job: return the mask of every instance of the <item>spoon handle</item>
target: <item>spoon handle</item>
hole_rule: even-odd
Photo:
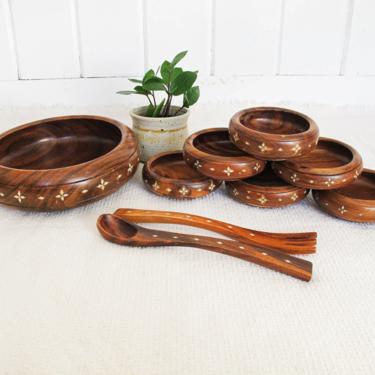
[[[243,259],[297,278],[306,281],[310,281],[312,274],[312,263],[280,252],[275,250],[256,245],[247,244],[235,241],[209,237],[154,230],[146,228],[136,225],[137,231],[136,238],[122,237],[115,235],[105,236],[109,240],[121,244],[135,246],[186,246],[205,249],[211,251],[229,255]]]
[[[205,229],[215,232],[240,241],[244,243],[261,245],[290,254],[303,254],[314,253],[316,250],[316,232],[298,233],[276,233],[256,231],[205,217],[196,215],[177,212],[165,211],[119,208],[114,214],[129,221],[137,223],[165,223],[182,224]]]

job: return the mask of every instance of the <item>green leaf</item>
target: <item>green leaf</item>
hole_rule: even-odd
[[[171,63],[172,66],[174,66],[178,64],[186,55],[188,51],[183,51],[179,53],[174,57],[174,58]]]
[[[145,115],[147,117],[152,117],[154,110],[155,107],[154,106],[150,104],[151,105],[148,105]]]
[[[157,106],[154,111],[152,115],[152,117],[159,117],[161,111],[164,105],[165,101],[165,99],[163,99]]]
[[[143,84],[151,78],[155,76],[155,73],[153,69],[150,69],[150,70],[146,72],[143,78],[142,82]]]
[[[135,91],[126,90],[124,91],[118,91],[117,94],[126,95],[137,94],[137,92]]]
[[[152,77],[145,82],[143,83],[143,87],[145,90],[156,91],[163,91],[165,90],[164,81],[160,78],[155,76],[153,77]]]
[[[193,105],[198,101],[200,94],[200,90],[198,86],[195,86],[191,88],[184,94],[184,106],[188,107],[189,107]],[[185,105],[185,101],[188,105],[187,106]]]
[[[166,60],[162,63],[160,72],[163,79],[165,83],[166,84],[168,85],[171,79],[172,66],[171,63]]]
[[[136,86],[135,88],[134,86],[134,90],[138,93],[143,95],[147,95],[150,94],[150,91],[146,90],[144,87],[140,86]]]
[[[137,83],[142,83],[142,80],[130,78],[128,79],[130,82]]]
[[[192,87],[198,75],[194,72],[189,71],[185,71],[180,74],[172,81],[171,88],[170,90],[172,94],[176,96],[180,95],[184,93]]]
[[[178,76],[183,72],[183,69],[178,67],[174,67],[176,68],[173,68],[172,74],[171,81],[174,81],[177,77]]]

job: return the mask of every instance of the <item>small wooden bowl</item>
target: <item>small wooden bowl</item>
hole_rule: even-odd
[[[319,190],[327,190],[336,189],[348,185],[359,176],[363,168],[361,156],[354,148],[340,141],[328,138],[320,138],[316,149],[310,153],[304,156],[286,161],[273,163],[273,168],[280,177],[293,185],[305,188],[311,188]]]
[[[195,133],[186,139],[184,146],[184,159],[190,166],[198,170],[200,173],[212,178],[222,180],[235,180],[242,179],[253,176],[261,172],[266,165],[265,161],[256,159],[239,149],[230,141],[228,128],[210,128]]]
[[[319,131],[315,122],[307,116],[298,112],[286,109],[274,107],[258,107],[243,110],[235,114],[230,120],[229,129],[231,139],[238,148],[260,159],[269,160],[284,160],[304,155],[310,152],[315,148],[319,135]]]
[[[143,168],[143,179],[147,187],[155,194],[177,199],[198,198],[206,195],[214,191],[220,186],[221,182],[200,174],[194,169],[188,166],[184,161],[182,151],[174,151],[168,152],[160,153],[148,159]]]
[[[313,196],[319,207],[328,213],[339,218],[356,222],[375,222],[375,170],[364,169],[361,175],[351,184],[342,188],[334,190],[321,191],[313,190]]]
[[[117,190],[121,186],[135,173],[139,160],[138,144],[133,132],[127,127],[115,120],[97,116],[65,116],[41,120],[17,127],[0,135],[0,203],[21,208],[40,210],[59,210],[71,208],[98,200]]]
[[[226,186],[229,193],[232,197],[241,202],[252,206],[272,208],[285,206],[296,203],[305,198],[309,191],[309,190],[291,185],[287,183],[276,175],[272,169],[270,164],[268,164],[264,171],[258,175],[254,177],[239,181],[226,182]]]

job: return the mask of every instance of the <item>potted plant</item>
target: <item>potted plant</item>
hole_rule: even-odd
[[[141,161],[145,161],[151,156],[162,151],[181,150],[184,141],[188,134],[187,121],[189,114],[189,107],[196,103],[200,95],[199,86],[193,86],[197,78],[198,71],[185,71],[176,65],[186,56],[187,50],[179,53],[170,61],[165,60],[156,71],[151,69],[146,72],[142,79],[128,79],[136,85],[133,90],[127,91],[119,91],[118,94],[127,95],[135,94],[145,96],[149,104],[129,111],[133,121],[133,129],[138,138],[141,149]],[[175,97],[181,97],[180,105],[175,105],[172,102]]]

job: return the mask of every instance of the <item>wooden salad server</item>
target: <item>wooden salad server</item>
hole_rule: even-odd
[[[296,233],[272,233],[252,230],[216,220],[196,215],[176,212],[123,208],[116,210],[114,214],[132,222],[139,223],[160,223],[181,224],[201,228],[215,232],[245,243],[264,246],[287,253],[296,254],[302,254],[315,253],[317,234],[316,232]]]
[[[312,263],[274,250],[255,245],[247,244],[231,240],[227,240],[209,237],[155,230],[142,227],[136,224],[128,222],[119,216],[111,214],[104,214],[99,217],[97,221],[97,227],[102,236],[109,241],[119,244],[124,245],[140,247],[151,246],[184,246],[200,248],[229,255],[243,259],[280,272],[305,281],[309,281],[312,276]]]

